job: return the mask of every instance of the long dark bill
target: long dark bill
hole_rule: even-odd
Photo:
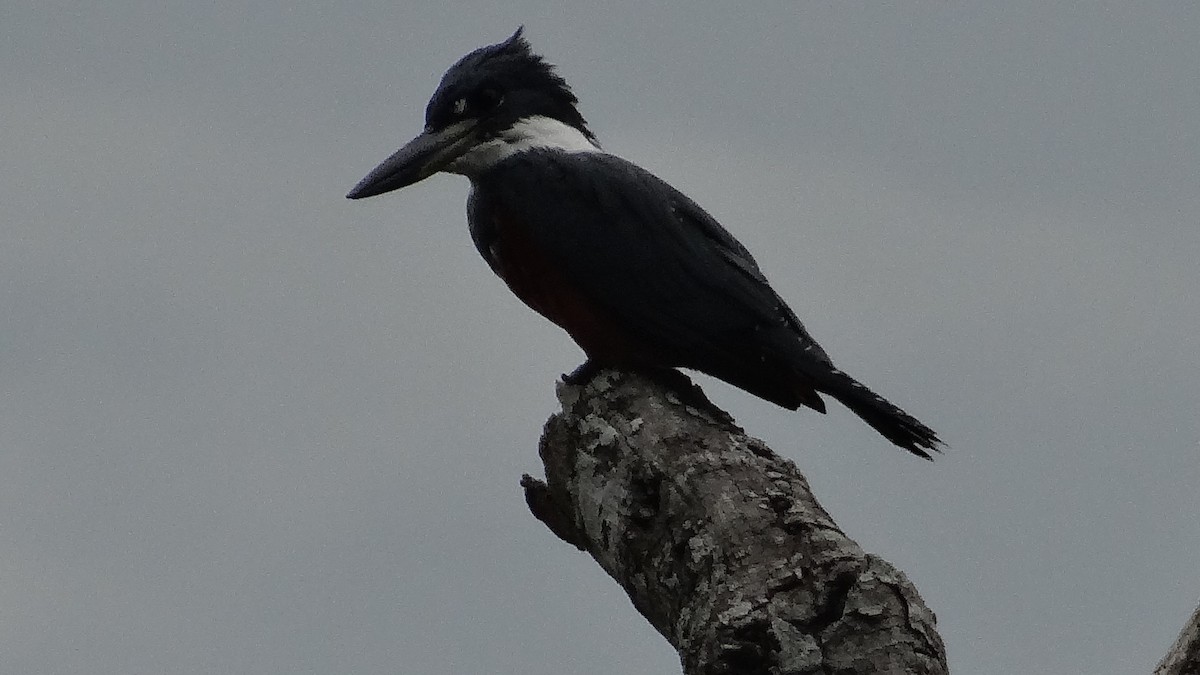
[[[411,185],[424,179],[443,169],[469,149],[474,143],[475,124],[463,121],[437,131],[427,131],[418,135],[375,168],[346,195],[348,199],[359,199],[379,195]]]

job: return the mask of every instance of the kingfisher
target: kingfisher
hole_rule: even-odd
[[[446,71],[426,108],[424,130],[369,173],[346,196],[351,199],[372,197],[411,185],[441,171],[469,178],[468,222],[472,241],[489,266],[525,304],[566,331],[586,354],[586,361],[566,379],[581,383],[604,367],[649,370],[680,367],[704,372],[787,409],[809,408],[825,414],[824,394],[839,401],[895,445],[927,460],[943,444],[933,430],[837,368],[769,282],[748,250],[698,204],[644,168],[603,150],[578,109],[578,99],[555,68],[532,50],[520,27],[508,40],[470,52]]]

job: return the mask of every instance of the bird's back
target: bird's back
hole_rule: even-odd
[[[525,302],[571,333],[592,359],[619,365],[683,366],[706,372],[790,409],[804,404],[822,411],[824,407],[805,372],[829,370],[829,359],[770,285],[745,247],[694,202],[651,173],[623,159],[608,154],[534,151],[511,157],[474,179],[470,211],[471,234],[482,256]],[[572,307],[582,303],[592,307],[585,322]],[[604,337],[590,334],[602,322]],[[534,272],[544,283],[529,283]]]

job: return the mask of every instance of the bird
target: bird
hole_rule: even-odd
[[[568,382],[583,382],[605,367],[653,371],[675,367],[701,371],[790,411],[805,407],[825,414],[824,394],[842,403],[894,445],[927,460],[944,445],[933,430],[838,368],[768,281],[750,252],[703,208],[668,183],[630,161],[604,151],[579,110],[579,100],[554,66],[533,50],[521,27],[505,41],[471,51],[446,71],[426,107],[424,130],[376,167],[346,195],[360,200],[404,188],[441,171],[469,178],[468,227],[475,246],[495,274],[529,307],[566,331],[586,354],[586,361],[566,378]]]

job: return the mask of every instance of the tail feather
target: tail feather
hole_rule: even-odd
[[[895,445],[925,459],[933,459],[929,452],[940,452],[944,444],[934,431],[915,418],[842,371],[832,368],[817,385],[818,391],[828,394],[839,401]]]

